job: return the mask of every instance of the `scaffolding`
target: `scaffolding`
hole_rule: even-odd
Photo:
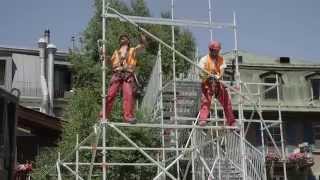
[[[286,160],[282,126],[280,93],[279,92],[279,79],[276,77],[276,83],[250,83],[241,81],[238,60],[238,47],[236,13],[233,13],[233,23],[219,23],[212,21],[212,15],[211,0],[208,0],[209,22],[174,19],[174,0],[171,1],[171,19],[161,18],[130,16],[122,14],[110,6],[107,0],[102,0],[102,46],[105,51],[106,33],[106,24],[107,18],[116,18],[122,21],[129,23],[159,43],[159,47],[155,65],[152,72],[141,107],[152,115],[149,122],[133,124],[110,122],[106,120],[105,111],[100,123],[94,125],[92,133],[80,142],[78,137],[73,151],[63,158],[59,155],[56,165],[56,169],[58,180],[64,179],[64,172],[69,172],[76,180],[107,179],[107,172],[111,166],[133,166],[137,167],[152,166],[157,169],[157,173],[151,179],[166,179],[181,180],[190,179],[194,180],[203,179],[258,180],[267,180],[266,159],[268,148],[265,144],[265,135],[270,140],[274,147],[275,151],[282,159],[284,179],[287,180],[286,169]],[[227,87],[232,97],[233,105],[237,110],[237,126],[225,126],[224,118],[217,100],[213,100],[213,108],[208,126],[198,126],[198,106],[200,91],[200,82],[196,75],[198,71],[203,71],[195,60],[190,59],[175,49],[175,35],[174,30],[175,26],[205,28],[209,29],[211,39],[213,39],[213,28],[225,28],[233,31],[234,39],[233,55],[235,60],[235,85],[226,80],[220,82]],[[159,132],[160,147],[145,147],[140,145],[128,136],[121,128],[138,128],[136,127],[157,129]],[[278,120],[265,120],[262,115],[262,95],[273,89],[277,89]],[[137,162],[133,163],[123,162],[108,162],[107,156],[114,151],[139,151],[149,162]],[[154,24],[172,26],[172,41],[170,45],[160,39],[155,35],[143,28],[138,24]],[[172,51],[172,72],[174,78],[170,81],[164,82],[162,68],[162,54],[160,50],[164,47]],[[262,148],[255,147],[245,138],[252,123],[260,127]],[[191,69],[187,77],[176,78],[176,55],[192,65]],[[107,131],[112,131],[121,136],[131,146],[107,146]],[[102,106],[105,110],[106,82],[105,75],[106,65],[105,58],[102,62],[102,95],[103,99]],[[280,128],[281,142],[277,144],[270,132],[269,128]],[[90,153],[91,162],[84,162],[79,153]],[[245,117],[245,112],[251,112],[249,118]],[[144,179],[138,176],[137,179]]]

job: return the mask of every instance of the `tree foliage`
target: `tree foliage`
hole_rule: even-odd
[[[73,84],[75,92],[69,101],[64,118],[67,122],[64,126],[63,134],[60,141],[55,148],[51,148],[43,149],[37,159],[34,174],[35,179],[41,179],[40,176],[47,174],[54,174],[55,170],[55,164],[57,157],[57,152],[61,152],[62,158],[73,150],[76,140],[76,134],[79,134],[80,140],[89,135],[92,130],[92,126],[98,121],[98,113],[101,106],[101,63],[99,59],[99,52],[97,42],[102,36],[101,0],[94,0],[95,12],[83,34],[84,38],[84,48],[81,53],[71,53],[69,58],[73,65]],[[132,44],[137,44],[137,38],[140,33],[137,28],[128,23],[113,19],[107,19],[106,43],[107,52],[110,56],[118,46],[118,38],[120,34],[126,33],[130,35]],[[146,85],[154,63],[159,43],[148,37],[148,45],[144,53],[139,56],[138,74],[143,78],[141,84]],[[137,128],[135,129],[122,129],[125,133],[139,145],[149,147],[156,146],[160,139],[157,137],[160,132],[148,129]],[[155,173],[156,168],[145,168],[125,167],[121,166],[119,167],[109,167],[108,178],[113,179],[134,179],[140,174],[147,177]],[[150,16],[150,12],[143,0],[134,0],[129,4],[116,0],[109,0],[110,6],[124,14],[144,16]],[[190,58],[194,57],[195,44],[192,36],[190,32],[180,28],[175,28],[175,33],[176,49]],[[108,162],[148,162],[148,160],[136,151],[127,152],[121,151],[113,151],[107,155]],[[171,45],[171,27],[154,25],[142,25],[145,29],[154,34],[167,43]],[[164,74],[168,77],[172,77],[172,52],[162,47],[163,68]],[[128,143],[114,131],[107,131],[107,142],[108,146],[128,146]],[[114,121],[122,122],[122,111],[121,98],[118,97],[114,106],[111,120]],[[177,74],[185,72],[190,66],[177,56],[176,63]],[[143,113],[139,111],[136,114],[138,121],[147,121]],[[81,156],[82,160],[91,160],[90,152]],[[106,67],[107,79],[110,78],[111,72],[110,67]],[[162,17],[170,17],[170,13],[163,13]]]
[[[44,175],[49,175],[53,174],[55,166],[54,167],[55,163],[58,158],[58,152],[60,152],[62,158],[71,152],[74,148],[76,140],[76,134],[79,134],[79,138],[82,139],[90,134],[91,129],[92,131],[92,126],[97,120],[97,116],[99,109],[99,104],[97,103],[99,98],[95,92],[87,88],[79,88],[72,97],[69,102],[66,112],[65,119],[68,122],[64,126],[62,137],[62,141],[58,142],[57,148],[49,148],[43,149],[39,156],[37,158],[36,165],[36,169],[34,173],[34,179],[41,179],[45,178]]]

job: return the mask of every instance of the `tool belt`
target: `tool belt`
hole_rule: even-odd
[[[136,97],[141,96],[143,91],[142,89],[143,89],[142,85],[139,82],[137,77],[135,73],[126,71],[122,71],[116,70],[118,71],[113,71],[114,75],[115,75],[117,80],[115,81],[124,81],[132,84],[133,91]]]
[[[226,88],[217,80],[215,79],[208,79],[202,82],[202,88],[207,89],[212,89],[213,94],[212,95],[212,96],[217,98],[220,94],[221,93],[220,90],[221,90],[220,87]]]
[[[130,77],[134,77],[134,73],[132,72],[121,70],[115,70],[117,71],[113,71],[114,75],[118,78],[125,81],[130,81]]]

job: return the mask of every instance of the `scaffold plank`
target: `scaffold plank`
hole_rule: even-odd
[[[242,121],[247,122],[254,122],[258,123],[262,121],[266,122],[267,123],[279,123],[279,120],[268,120],[252,119],[242,119]],[[194,121],[197,119],[194,117],[187,117],[183,116],[179,116],[175,118],[180,121]],[[223,122],[226,120],[223,118],[209,118],[207,119],[208,123],[213,122]],[[236,121],[239,121],[239,119],[236,119]]]
[[[93,163],[94,166],[100,166],[104,165],[109,166],[156,166],[156,164],[152,163]],[[69,162],[67,163],[60,163],[63,164],[65,166],[75,166],[76,164],[77,163]],[[91,164],[92,163],[79,162],[78,165],[85,166],[90,166]]]
[[[133,124],[125,123],[107,122],[102,123],[102,124],[106,123],[108,125],[113,125],[119,127],[138,127],[153,128],[157,128],[174,129],[194,129],[192,128],[199,129],[234,129],[238,129],[238,127],[232,126],[210,126],[212,125],[204,126],[193,125],[175,124],[160,124],[142,123]]]
[[[179,151],[187,150],[191,150],[194,148],[183,148],[167,147],[164,148],[160,147],[152,147],[154,148],[146,147],[141,147],[142,150],[149,151],[163,151],[161,150],[170,151],[174,151],[178,150]],[[113,146],[115,147],[104,147],[106,148],[100,147],[95,147],[96,150],[103,150],[101,149],[110,150],[117,150],[121,151],[126,150],[138,150],[134,147],[117,147]],[[90,146],[82,146],[78,149],[83,150],[91,150],[94,149]]]

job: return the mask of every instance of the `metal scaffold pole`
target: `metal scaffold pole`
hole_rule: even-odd
[[[100,137],[100,128],[97,128],[95,124],[94,129],[94,135],[95,133],[94,141],[91,146],[92,146],[92,155],[89,169],[88,178],[86,179],[91,180],[93,171],[94,163],[96,156],[97,152],[97,148]],[[104,158],[104,155],[103,156]]]
[[[62,180],[62,178],[60,166],[60,153],[58,153],[58,159],[56,163],[57,172],[58,176],[58,180]]]
[[[105,45],[106,39],[106,17],[102,16],[102,55],[103,59],[102,64],[102,110],[103,108],[102,115],[102,120],[105,121],[106,119],[106,115],[105,111],[106,105],[106,70],[106,56],[105,58],[106,50],[106,43]],[[106,0],[103,0],[102,3],[102,13],[105,14],[106,8]]]
[[[235,76],[236,84],[236,88],[240,88],[240,73],[239,69],[238,52],[238,40],[237,29],[236,14],[237,13],[233,12],[233,24],[234,40],[234,52],[235,68]]]
[[[192,151],[191,155],[192,167],[192,180],[196,180],[195,168],[195,164],[196,152]],[[191,143],[192,146],[195,146],[195,136],[192,136]]]
[[[277,73],[276,76],[276,81],[277,87],[276,85],[277,96],[278,112],[278,118],[280,125],[280,129],[281,145],[281,158],[283,166],[283,168],[284,180],[287,180],[287,176],[286,163],[286,158],[287,160],[285,153],[285,146],[283,134],[283,125],[281,111],[280,91],[279,87],[280,83],[279,78]]]
[[[242,179],[245,180],[247,179],[247,175],[246,158],[246,151],[244,143],[245,137],[244,129],[245,125],[243,119],[244,119],[243,112],[243,97],[239,95],[243,94],[242,93],[240,74],[239,68],[238,49],[238,40],[236,14],[237,13],[233,12],[234,36],[234,56],[236,67],[235,77],[236,81],[236,87],[239,92],[238,99],[238,122],[240,125],[240,142],[241,154],[242,160],[241,158],[242,170]]]
[[[106,110],[105,112],[106,106],[106,17],[104,16],[102,16],[102,43],[103,41],[102,50],[103,61],[102,64],[102,99],[103,97],[102,104],[102,120],[103,122],[107,121],[106,118]],[[106,144],[106,128],[105,124],[102,124],[102,144],[103,148],[102,153],[102,179],[105,180],[106,180],[107,173],[106,158],[106,148],[105,150]],[[106,0],[102,0],[102,14],[106,14],[107,8],[109,6],[108,1]]]
[[[223,178],[221,176],[221,164],[220,149],[220,143],[222,143],[218,140],[215,142],[219,145],[216,146],[217,155],[218,167],[218,175],[219,179]],[[214,105],[214,112],[216,120],[218,118],[218,114],[217,109],[218,111],[217,102],[215,98]],[[217,130],[215,130],[216,137],[219,137],[219,131]],[[218,126],[218,122],[216,122],[217,127]],[[213,132],[212,133],[213,135]]]
[[[161,46],[159,43],[158,53],[158,57],[157,57],[159,62],[157,63],[160,63],[156,66],[158,66],[159,84],[160,84],[158,91],[160,92],[160,97],[159,101],[160,107],[160,115],[162,128],[161,129],[161,133],[162,157],[162,166],[166,167],[166,159],[165,142],[165,134],[164,123],[163,100],[163,96],[162,89],[163,91],[162,80],[162,58]],[[166,179],[165,175],[163,175],[162,180],[164,180]]]
[[[173,98],[174,104],[174,122],[177,126],[178,123],[177,118],[177,100],[176,81],[176,60],[175,53],[176,52],[172,51],[172,64],[173,82],[173,86],[174,100]],[[175,28],[172,24],[171,28],[172,44],[172,48],[175,49]],[[178,148],[179,146],[179,136],[178,129],[175,129],[175,147]],[[180,162],[178,159],[176,166],[177,170],[177,174],[178,180],[180,180]],[[171,0],[171,19],[174,20],[174,0]],[[180,155],[179,154],[179,152],[177,149],[176,151],[176,156]]]
[[[79,174],[79,150],[77,147],[76,154],[76,174]],[[80,146],[79,145],[79,136],[77,133],[76,138],[76,147]],[[79,178],[80,177],[76,176],[76,180],[79,180]]]
[[[261,119],[260,125],[261,141],[262,149],[262,153],[264,158],[262,160],[264,165],[266,160],[265,158],[266,156],[265,144],[264,133],[264,129],[263,131],[264,127]],[[261,99],[262,94],[261,93],[261,88],[262,87],[258,86],[258,109],[256,110],[260,111],[260,114],[262,114]],[[266,172],[263,177],[263,180],[267,180],[267,177]],[[266,166],[264,166],[264,172],[268,171],[266,170]]]
[[[208,0],[208,7],[209,21],[210,25],[212,22],[212,5],[211,0]],[[213,29],[211,28],[209,29],[210,35],[210,40],[212,41],[214,38]]]

